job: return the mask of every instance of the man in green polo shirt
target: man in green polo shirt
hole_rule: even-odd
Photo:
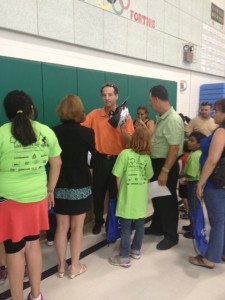
[[[151,226],[145,229],[145,234],[164,235],[164,239],[157,244],[157,250],[167,250],[174,246],[178,243],[178,236],[177,232],[178,222],[178,203],[176,190],[179,171],[178,158],[182,153],[184,137],[184,127],[183,122],[180,116],[171,106],[168,99],[168,92],[164,86],[158,85],[150,89],[150,94],[149,96],[151,108],[158,114],[155,129],[153,133],[151,141],[152,145],[152,154],[151,154],[154,176],[151,181],[158,181],[159,185],[168,187],[172,195],[152,198],[154,211]]]

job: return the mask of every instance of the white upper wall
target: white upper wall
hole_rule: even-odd
[[[186,69],[225,77],[225,31],[222,25],[211,20],[211,0],[122,0],[46,0],[0,0],[0,27],[14,30],[64,42],[87,47],[126,56]],[[192,63],[183,62],[183,46],[186,44],[194,46],[194,59]],[[214,3],[225,10],[225,1],[215,0]]]

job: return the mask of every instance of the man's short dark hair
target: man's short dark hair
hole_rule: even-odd
[[[168,92],[166,88],[165,87],[161,85],[159,85],[152,87],[150,90],[150,92],[152,97],[156,97],[163,101],[168,101]]]
[[[210,106],[212,109],[212,103],[211,103],[207,101],[208,102],[204,102],[200,103],[200,106]]]
[[[100,92],[101,90],[101,95],[103,90],[105,87],[112,87],[114,90],[115,95],[117,95],[119,91],[117,86],[115,84],[108,82],[106,83],[102,86]]]

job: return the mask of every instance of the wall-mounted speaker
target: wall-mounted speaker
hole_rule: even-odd
[[[194,54],[194,46],[192,45],[185,44],[183,47],[183,61],[186,62],[191,63],[193,62]]]

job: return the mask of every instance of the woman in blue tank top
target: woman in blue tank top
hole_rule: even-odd
[[[207,251],[204,257],[199,255],[194,257],[189,257],[189,262],[194,265],[213,269],[216,263],[220,263],[222,259],[225,260],[225,189],[219,188],[210,181],[210,176],[221,157],[225,157],[225,99],[222,99],[215,102],[215,121],[219,126],[211,135],[201,141],[201,146],[202,154],[200,159],[201,173],[196,192],[200,201],[204,200],[207,209],[210,226],[211,226]]]

